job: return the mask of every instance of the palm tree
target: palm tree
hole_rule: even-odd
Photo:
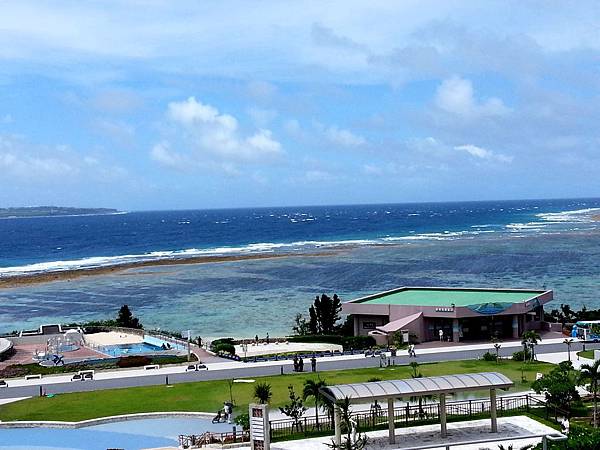
[[[584,382],[590,382],[590,389],[592,390],[593,398],[593,421],[594,427],[598,427],[597,420],[597,400],[598,386],[600,379],[600,360],[596,360],[592,365],[586,364],[581,365],[580,372],[580,380]]]
[[[258,403],[264,404],[268,403],[272,396],[271,384],[264,382],[255,385],[254,392],[254,397],[260,402]]]
[[[515,449],[514,449],[513,444],[509,444],[506,448],[503,444],[501,444],[498,446],[499,450],[517,450]],[[519,450],[529,450],[534,448],[533,445],[527,445],[525,446],[520,448]]]
[[[499,351],[501,347],[501,344],[499,343],[495,343],[494,346],[496,354],[496,362],[499,363]]]
[[[571,349],[571,345],[574,343],[574,339],[568,338],[563,341],[563,343],[567,346],[568,354],[568,361],[571,362],[571,357],[570,353]]]
[[[320,405],[324,403],[324,397],[319,389],[326,387],[327,383],[323,380],[320,379],[317,381],[313,379],[307,379],[304,383],[302,396],[304,401],[311,397],[314,399],[315,405],[315,421],[317,429],[320,429],[319,420],[319,411]]]
[[[527,356],[527,347],[529,346],[531,350],[530,358],[532,362],[533,361],[535,354],[534,346],[538,344],[538,341],[542,340],[540,335],[534,330],[530,330],[523,333],[522,338],[522,342],[521,342],[524,347],[524,355]]]
[[[418,371],[419,364],[415,361],[414,361],[409,364],[413,371],[412,378],[419,378],[422,376]]]

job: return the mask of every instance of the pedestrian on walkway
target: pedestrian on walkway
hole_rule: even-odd
[[[439,333],[438,331],[440,342],[442,342],[444,337],[444,333],[443,329],[439,329]]]
[[[296,354],[293,359],[294,372],[298,372],[299,366],[298,358]]]
[[[266,338],[266,344],[269,345],[270,339],[269,334],[267,331]]]
[[[258,346],[259,340],[259,339],[258,335],[255,335],[255,346]]]
[[[311,359],[311,368],[312,372],[316,372],[316,370],[317,362],[315,357],[313,354],[313,357]]]
[[[298,361],[298,364],[299,372],[303,372],[304,364],[303,359],[301,356]]]

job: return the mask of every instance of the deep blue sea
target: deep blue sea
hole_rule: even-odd
[[[40,323],[65,322],[112,317],[121,304],[128,303],[146,326],[180,330],[191,328],[198,334],[211,337],[227,335],[248,336],[269,331],[272,336],[288,332],[296,312],[304,312],[314,296],[320,292],[337,293],[345,299],[403,285],[552,288],[557,302],[600,307],[598,292],[600,285],[600,199],[576,199],[412,204],[135,212],[102,216],[48,217],[0,220],[0,276],[120,264],[139,260],[183,258],[192,256],[283,253],[295,255],[287,258],[138,268],[112,274],[0,290],[0,331],[37,327]]]

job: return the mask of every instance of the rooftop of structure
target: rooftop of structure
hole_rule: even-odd
[[[466,288],[434,288],[412,287],[405,287],[369,296],[353,301],[357,303],[370,304],[404,305],[423,306],[438,306],[442,307],[454,305],[458,307],[490,303],[521,303],[535,298],[548,291],[542,290],[498,289]]]
[[[322,393],[332,401],[342,400],[346,398],[353,402],[369,399],[382,399],[415,396],[421,396],[462,391],[490,389],[507,389],[515,385],[509,378],[499,372],[485,372],[481,373],[463,374],[393,380],[327,386],[321,389]]]

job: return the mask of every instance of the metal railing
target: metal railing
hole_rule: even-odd
[[[290,419],[279,419],[270,421],[270,432],[272,441],[289,439],[293,437],[307,437],[315,435],[332,433],[334,426],[332,417],[326,413],[319,414],[318,423],[315,415],[304,417],[297,423]],[[496,406],[498,416],[513,414],[520,411],[530,413],[544,419],[568,415],[564,411],[527,394],[523,395],[498,397]],[[440,421],[440,403],[428,403],[419,404],[411,403],[394,407],[394,422],[399,426],[415,425]],[[480,418],[490,415],[490,399],[476,399],[448,402],[446,404],[446,413],[448,420],[466,420]],[[383,428],[387,427],[388,421],[387,404],[383,405],[375,403],[370,410],[354,411],[352,416],[360,430]]]
[[[302,417],[298,422],[291,419],[278,419],[269,421],[271,441],[277,441],[333,434],[334,426],[332,417],[326,413]],[[498,416],[513,415],[517,412],[526,412],[544,419],[549,419],[568,416],[566,412],[546,402],[528,394],[498,397],[496,407]],[[397,427],[419,425],[438,422],[440,418],[440,404],[436,402],[410,403],[394,407],[394,421]],[[490,410],[490,399],[474,399],[446,402],[446,413],[448,421],[477,419],[489,416]],[[249,441],[249,434],[246,430],[237,432],[219,433],[206,432],[200,435],[179,435],[179,443],[182,448],[199,448],[212,444],[227,444]],[[367,410],[356,411],[352,413],[352,418],[356,423],[358,429],[364,431],[388,427],[387,405],[381,405],[376,402]]]
[[[249,442],[250,436],[248,431],[225,432],[221,433],[206,432],[200,435],[179,435],[179,446],[184,449],[193,448],[201,448],[209,445],[216,444],[224,445],[238,443]]]

